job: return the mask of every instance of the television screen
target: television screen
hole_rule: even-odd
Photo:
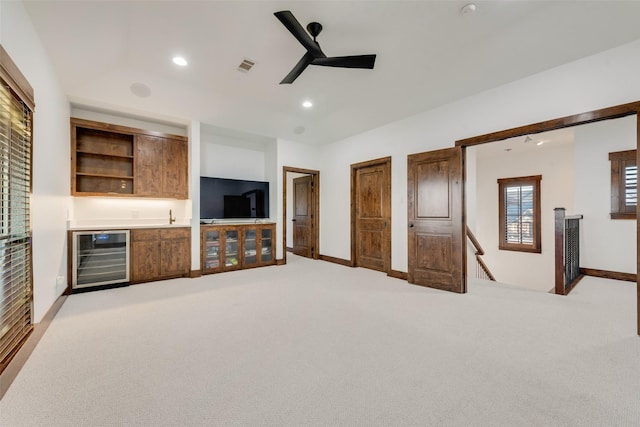
[[[225,219],[236,219],[253,218],[260,219],[269,218],[269,182],[206,177],[200,177],[200,220]]]

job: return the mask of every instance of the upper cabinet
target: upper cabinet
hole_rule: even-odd
[[[75,196],[128,196],[184,199],[188,198],[188,150],[186,137],[172,135],[80,119],[71,118],[71,193]]]

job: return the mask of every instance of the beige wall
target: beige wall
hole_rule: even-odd
[[[498,281],[547,292],[554,287],[554,207],[565,207],[568,213],[573,213],[573,144],[567,143],[555,146],[550,142],[539,147],[534,145],[525,152],[504,151],[482,154],[483,146],[468,149],[477,150],[476,177],[476,200],[477,206],[474,233],[485,250],[484,260]],[[497,179],[518,177],[542,174],[541,187],[541,253],[533,253],[499,250],[499,229],[498,188]]]

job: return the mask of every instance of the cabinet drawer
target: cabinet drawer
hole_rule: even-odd
[[[131,232],[131,240],[135,242],[140,241],[159,240],[160,236],[160,229],[132,229]]]
[[[174,239],[189,239],[191,234],[189,228],[181,228],[175,229],[161,229],[160,231],[161,239],[165,240]]]

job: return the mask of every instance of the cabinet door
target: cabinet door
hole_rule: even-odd
[[[135,166],[134,195],[162,197],[163,189],[162,171],[163,157],[163,145],[164,139],[145,135],[137,135],[135,143]]]
[[[189,252],[189,244],[188,240],[182,239],[172,239],[170,240],[162,240],[160,246],[160,275],[164,277],[171,276],[181,276],[189,274],[189,264],[184,261],[190,260]]]
[[[273,228],[269,227],[270,228],[264,228],[261,230],[260,261],[261,264],[269,264],[273,263],[274,259],[273,250],[273,238],[274,232]]]
[[[223,269],[224,271],[240,269],[241,265],[241,254],[240,235],[238,229],[224,229],[223,232],[224,245],[223,260]]]
[[[187,143],[181,141],[169,139],[164,139],[163,143],[162,166],[163,173],[162,190],[164,197],[172,197],[180,199],[184,199],[188,198],[188,152]]]
[[[256,266],[258,262],[258,258],[257,253],[259,249],[258,246],[258,230],[255,228],[247,228],[243,230],[244,235],[243,246],[244,249],[242,265],[244,267],[249,267]]]
[[[142,241],[133,241],[131,244],[131,251],[130,274],[132,283],[142,282],[154,280],[160,276],[160,251],[159,240],[144,240]]]
[[[203,273],[212,273],[221,271],[221,234],[220,230],[203,230],[201,238],[202,244],[202,263],[201,268]]]

